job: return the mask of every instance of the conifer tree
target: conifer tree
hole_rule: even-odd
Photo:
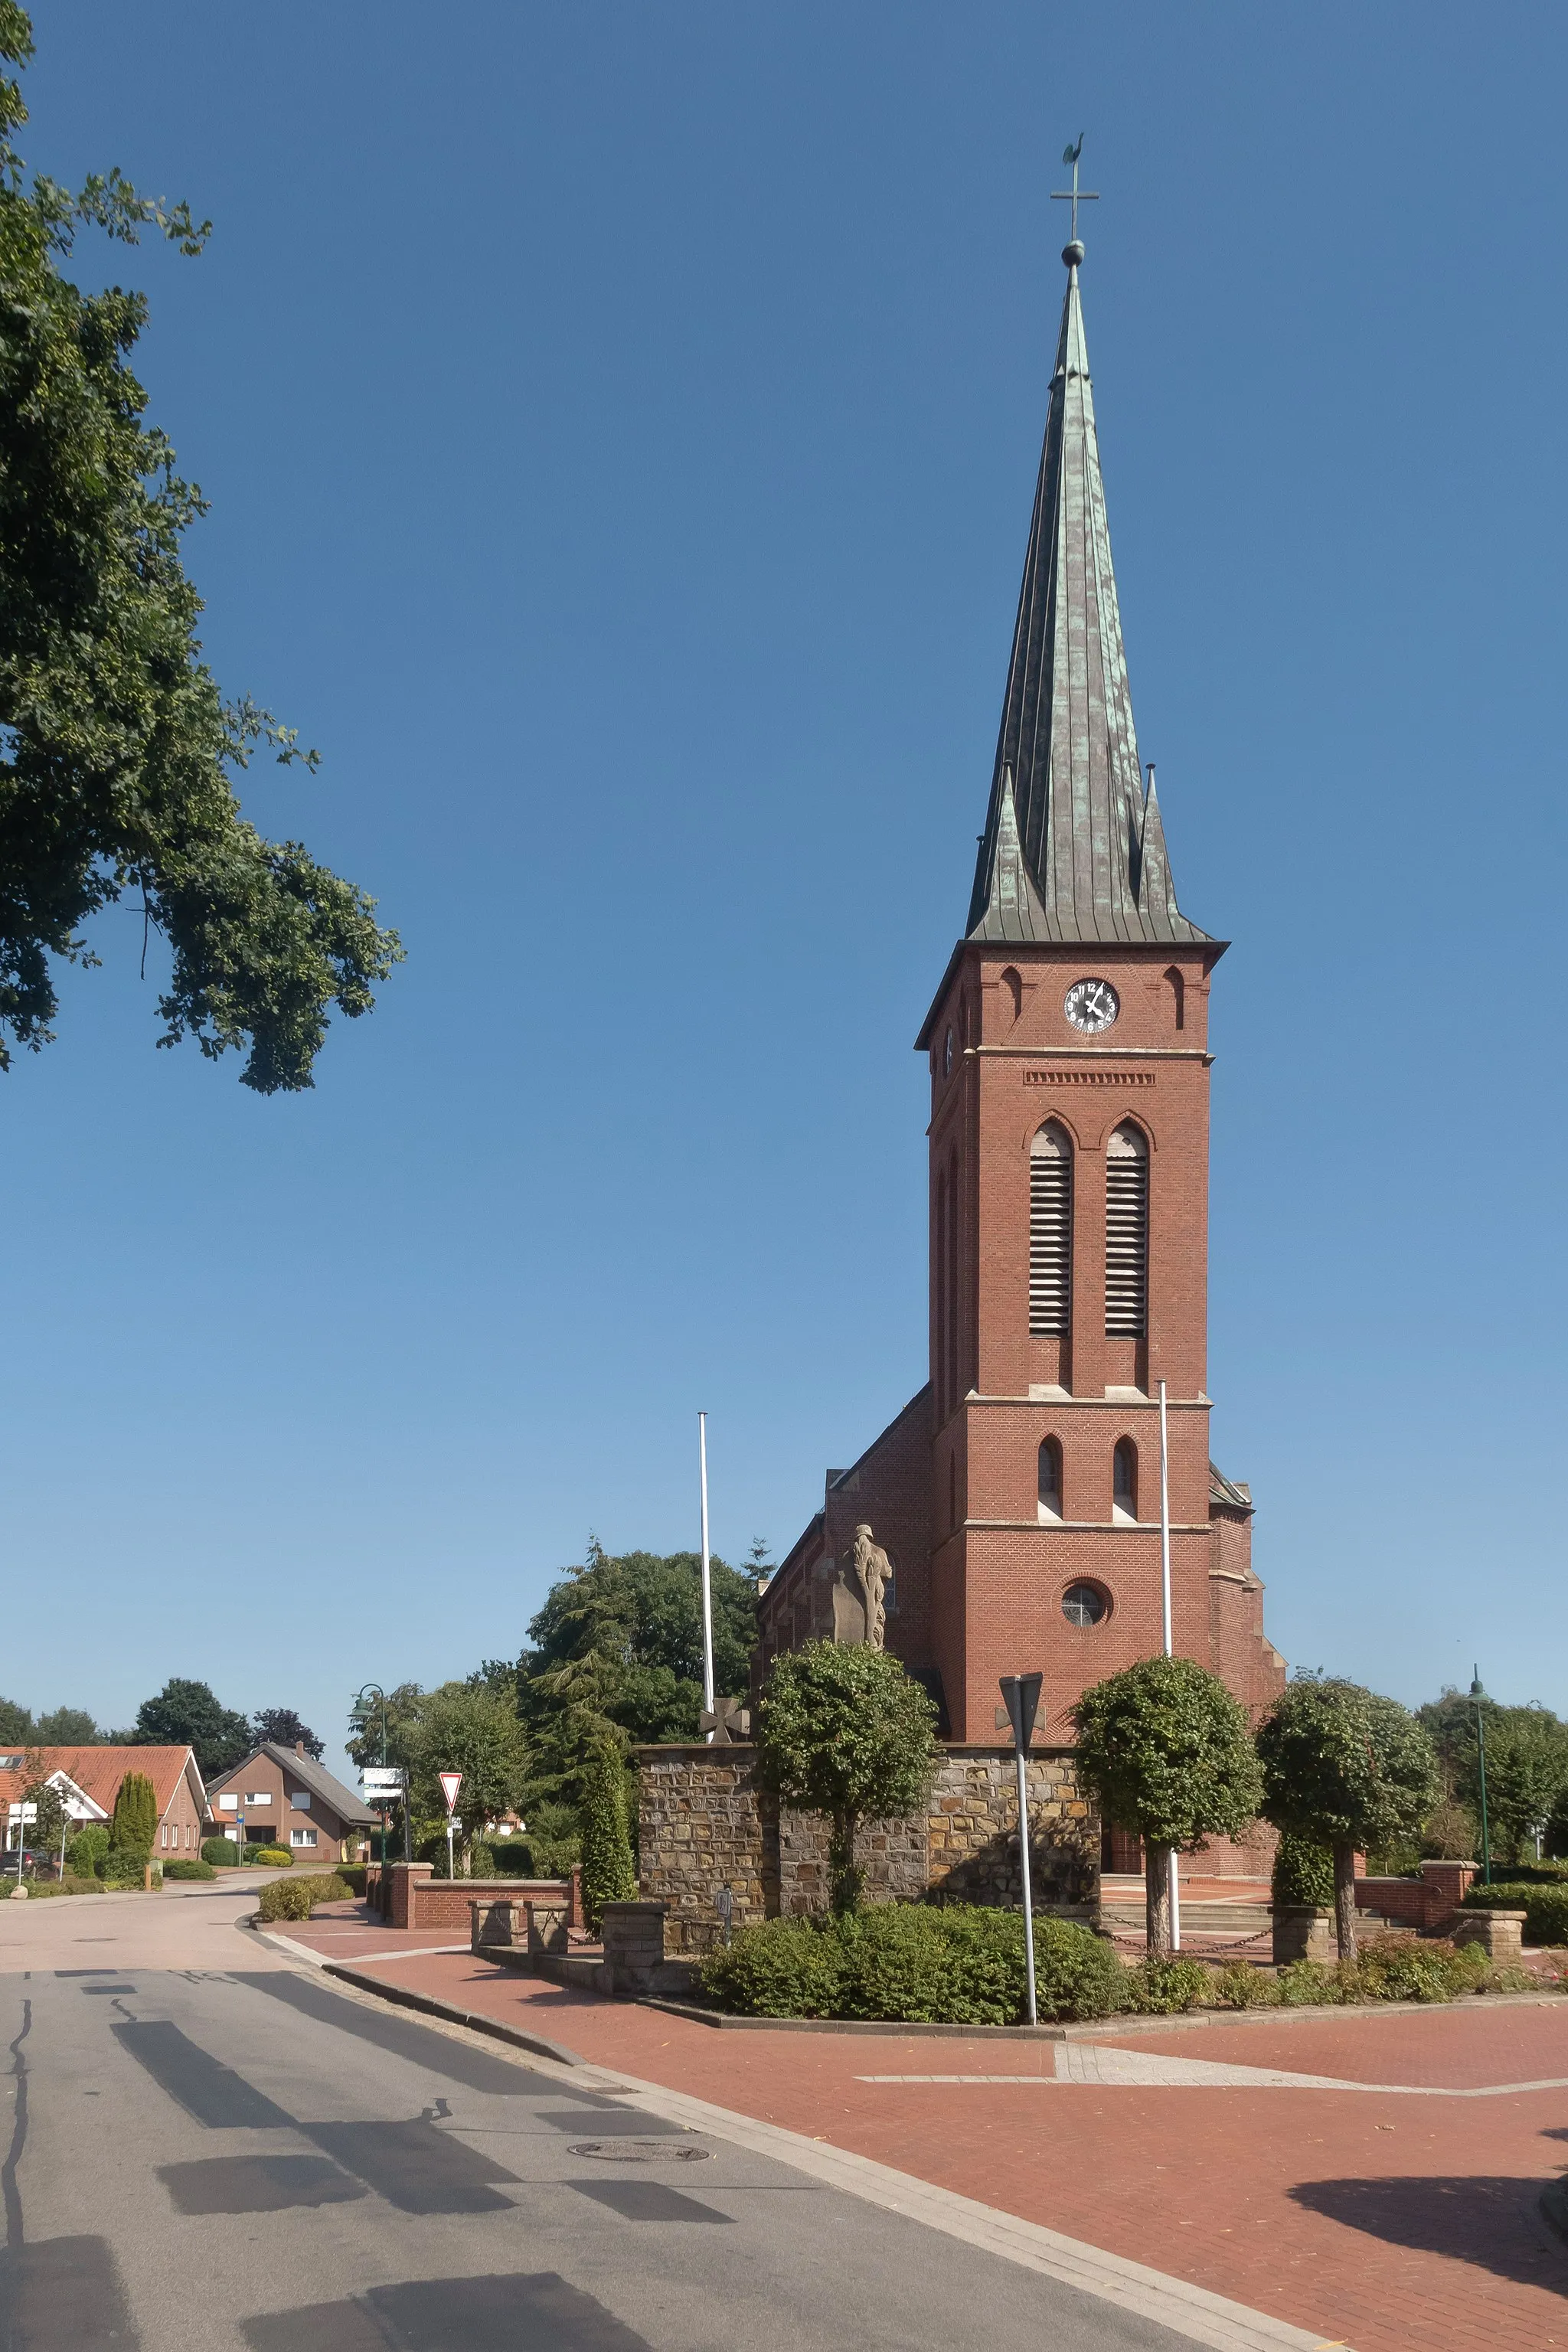
[[[156,1796],[151,1780],[142,1773],[127,1772],[117,1793],[111,1819],[110,1844],[113,1851],[145,1859],[151,1855],[158,1823]]]
[[[618,1750],[606,1738],[596,1743],[584,1769],[580,1813],[584,1902],[590,1926],[598,1928],[605,1903],[635,1900],[638,1892],[626,1817],[626,1774]]]

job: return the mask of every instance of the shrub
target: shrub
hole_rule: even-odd
[[[1568,1946],[1568,1885],[1521,1881],[1489,1886],[1473,1885],[1463,1899],[1463,1907],[1524,1909],[1523,1939],[1531,1946]]]
[[[532,1848],[530,1840],[521,1837],[496,1840],[489,1847],[491,1873],[497,1876],[514,1876],[526,1878],[545,1874],[535,1871]]]
[[[308,1920],[315,1905],[347,1898],[352,1890],[336,1873],[305,1874],[272,1882],[261,1890],[258,1912],[263,1922]]]
[[[1363,1944],[1354,1969],[1341,1969],[1341,1997],[1344,2000],[1441,2001],[1478,1990],[1490,1973],[1486,1956],[1474,1947],[1458,1947],[1447,1942],[1425,1942],[1413,1934],[1389,1933]]]
[[[110,1846],[110,1833],[106,1824],[94,1823],[82,1830],[69,1841],[67,1850],[67,1871],[79,1876],[97,1878]]]
[[[740,1930],[730,1947],[713,1949],[697,1964],[697,1980],[704,1995],[718,2007],[741,2014],[783,2017],[821,2017],[839,2014],[845,1970],[843,1942],[827,1923],[780,1918]]]
[[[743,1930],[730,1948],[706,1955],[697,1971],[703,1993],[718,2006],[747,2014],[1012,2025],[1025,2015],[1026,1973],[1022,1915],[968,1906],[886,1906],[826,1919],[774,1921]],[[1047,1917],[1034,1923],[1037,2011],[1042,2020],[1103,2018],[1124,2005],[1126,1973],[1110,1947],[1084,1926]]]
[[[210,1881],[216,1878],[217,1873],[212,1864],[191,1856],[191,1858],[172,1860],[163,1865],[163,1875],[166,1880],[182,1881]]]
[[[935,1910],[889,1905],[861,1913],[840,1938],[846,1963],[839,2014],[852,2019],[976,2022],[952,1934]]]
[[[279,1846],[263,1845],[247,1849],[247,1860],[256,1864],[271,1868],[291,1868],[295,1859],[291,1852]]]
[[[1211,1998],[1214,1981],[1210,1969],[1199,1961],[1186,1958],[1150,1956],[1142,1963],[1127,1970],[1125,2007],[1142,2013],[1169,2014],[1190,2010]]]
[[[106,1889],[103,1882],[96,1877],[76,1875],[68,1872],[65,1877],[56,1882],[28,1882],[30,1895],[35,1898],[103,1893]]]
[[[102,1862],[100,1874],[108,1885],[121,1889],[142,1887],[149,1856],[145,1851],[132,1851],[111,1845]],[[153,1881],[154,1886],[161,1884],[161,1868],[154,1864]]]
[[[1334,1902],[1334,1871],[1331,1847],[1297,1833],[1283,1832],[1280,1835],[1271,1873],[1271,1897],[1276,1905],[1309,1905],[1331,1909]]]
[[[236,1866],[239,1857],[236,1843],[219,1835],[203,1841],[199,1852],[203,1860],[217,1867]]]
[[[1214,1987],[1215,1997],[1218,2001],[1239,2009],[1279,2005],[1281,1996],[1277,1981],[1263,1970],[1244,1961],[1234,1961],[1216,1971]]]
[[[363,1899],[367,1886],[367,1867],[363,1865],[338,1865],[335,1874],[341,1878],[354,1896]]]
[[[1281,2004],[1285,2006],[1324,2005],[1334,2003],[1341,1999],[1336,1973],[1317,1961],[1301,1959],[1280,1969],[1276,1980]]]

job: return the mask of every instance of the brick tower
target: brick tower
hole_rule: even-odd
[[[1174,1648],[1219,1672],[1247,1706],[1260,1706],[1283,1685],[1283,1664],[1262,1635],[1261,1585],[1249,1567],[1251,1497],[1211,1465],[1205,1365],[1210,977],[1225,949],[1179,911],[1154,785],[1140,766],[1111,562],[1079,282],[1082,246],[1067,246],[1067,291],[988,808],[967,920],[917,1042],[930,1058],[930,1381],[849,1471],[829,1473],[825,1505],[763,1593],[762,1659],[832,1627],[832,1583],[860,1522],[869,1523],[897,1570],[887,1641],[942,1700],[950,1738],[992,1738],[1000,1674],[1044,1669],[1040,1737],[1059,1741],[1082,1687],[1163,1646],[1158,1382],[1166,1383]]]

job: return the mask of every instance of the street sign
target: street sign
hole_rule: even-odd
[[[443,1771],[438,1776],[445,1796],[448,1814],[454,1811],[463,1776],[459,1771]]]
[[[361,1773],[362,1789],[367,1801],[393,1801],[402,1797],[405,1776],[401,1768],[364,1768]]]
[[[8,1807],[8,1819],[12,1822],[20,1822],[24,1823],[35,1823],[37,1818],[37,1808],[36,1802],[11,1802]]]

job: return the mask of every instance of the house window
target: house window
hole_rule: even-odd
[[[1136,1449],[1131,1438],[1121,1438],[1115,1446],[1113,1460],[1113,1490],[1112,1520],[1123,1524],[1135,1523],[1137,1519],[1137,1461]]]
[[[314,1848],[318,1842],[317,1833],[314,1828],[300,1829],[297,1827],[290,1830],[290,1845],[297,1848]]]
[[[270,1791],[246,1791],[245,1802],[247,1807],[254,1806],[264,1807],[272,1804],[275,1801]]]
[[[1061,1496],[1062,1479],[1060,1444],[1055,1438],[1048,1437],[1041,1443],[1038,1451],[1037,1493],[1038,1517],[1040,1521],[1059,1521],[1062,1516]]]
[[[290,1804],[295,1810],[310,1811],[311,1801],[310,1794],[304,1791],[296,1790],[290,1793]]]
[[[1113,1130],[1107,1150],[1105,1331],[1106,1337],[1141,1339],[1147,1335],[1148,1150],[1146,1139],[1136,1126],[1127,1121]]]
[[[167,1848],[168,1832],[166,1824],[160,1824],[159,1844],[161,1848]]]
[[[1034,1335],[1064,1335],[1069,1330],[1072,1197],[1072,1157],[1070,1141],[1060,1123],[1050,1121],[1035,1133],[1030,1150],[1029,1330]]]
[[[221,1794],[217,1800],[219,1810],[226,1811],[238,1811],[239,1801],[237,1794]]]

